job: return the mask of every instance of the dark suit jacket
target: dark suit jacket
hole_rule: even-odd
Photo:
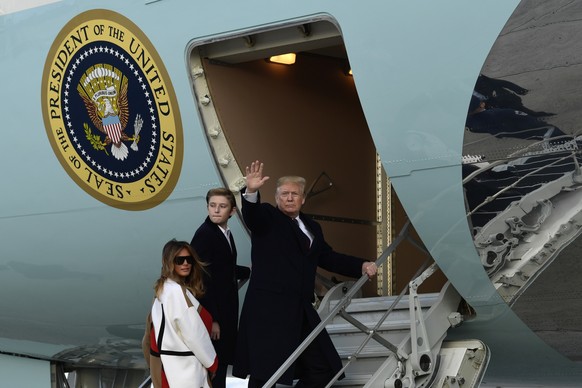
[[[302,341],[302,326],[304,322],[312,329],[321,321],[312,304],[316,271],[318,266],[337,273],[356,278],[361,276],[362,259],[337,253],[325,242],[320,225],[303,214],[299,216],[315,238],[309,250],[302,246],[298,227],[294,226],[290,218],[272,205],[248,202],[243,198],[242,214],[245,222],[252,234],[252,273],[242,309],[238,340],[233,371],[234,376],[244,378],[249,374],[254,378],[267,381]],[[319,346],[335,373],[341,369],[341,361],[326,331],[323,331],[314,342]],[[294,368],[290,368],[278,382],[285,384],[291,384],[295,374]]]
[[[238,315],[239,309],[237,279],[248,278],[250,270],[246,267],[236,265],[237,254],[234,240],[231,235],[232,250],[224,234],[218,226],[207,217],[203,224],[198,228],[193,237],[191,245],[203,261],[208,264],[205,268],[208,273],[204,280],[206,291],[200,302],[210,313],[215,321],[219,323],[221,331],[221,339],[213,342],[221,364],[232,364],[238,327]]]

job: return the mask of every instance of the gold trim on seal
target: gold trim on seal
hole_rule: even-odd
[[[160,57],[147,37],[133,22],[113,11],[98,9],[79,14],[65,25],[53,43],[46,60],[42,81],[42,105],[45,129],[54,152],[62,166],[79,187],[96,199],[110,206],[127,210],[142,210],[154,207],[164,201],[174,189],[180,174],[183,155],[183,133],[178,104],[171,81]],[[139,99],[130,97],[127,90],[140,85]],[[118,62],[120,57],[126,62]]]

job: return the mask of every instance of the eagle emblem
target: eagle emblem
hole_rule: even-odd
[[[133,141],[131,148],[136,151],[140,132],[143,121],[138,114],[134,126],[134,133],[133,137],[128,136],[125,131],[129,118],[129,107],[127,95],[128,89],[128,80],[121,71],[108,64],[99,64],[90,67],[83,75],[78,83],[77,90],[83,101],[90,119],[94,126],[106,136],[102,142],[100,136],[94,136],[86,125],[85,129],[86,135],[95,149],[104,150],[110,145],[111,154],[118,160],[125,160],[129,154],[129,150],[124,141]]]

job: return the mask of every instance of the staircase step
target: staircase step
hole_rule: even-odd
[[[351,304],[347,306],[346,311],[352,313],[379,311],[384,311],[398,298],[395,296],[386,296],[384,297],[356,298],[352,299]],[[422,308],[430,308],[438,299],[438,293],[431,293],[419,295],[419,300]],[[408,296],[405,296],[400,299],[394,308],[394,310],[408,310],[409,306]],[[341,301],[337,300],[332,300],[329,304],[331,310]]]
[[[343,379],[334,383],[333,387],[342,387],[346,388],[351,387],[356,387],[360,388],[364,386],[371,378],[373,374],[362,373],[358,374],[346,374],[346,377]]]

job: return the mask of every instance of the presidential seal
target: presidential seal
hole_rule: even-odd
[[[55,154],[71,178],[87,193],[107,205],[128,210],[141,210],[151,208],[165,200],[174,188],[181,170],[183,151],[183,137],[179,111],[174,91],[161,59],[148,39],[135,24],[119,14],[106,10],[93,10],[78,15],[63,28],[53,44],[46,60],[42,82],[42,107],[46,131]]]

